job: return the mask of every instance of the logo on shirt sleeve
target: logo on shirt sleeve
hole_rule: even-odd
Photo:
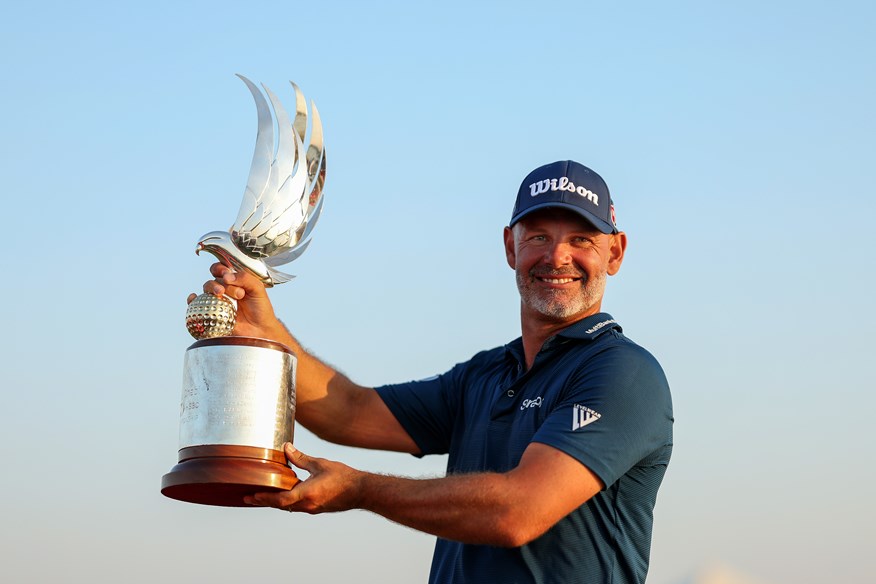
[[[575,404],[572,411],[573,415],[572,426],[573,431],[584,427],[596,421],[601,418],[601,414],[583,405]]]

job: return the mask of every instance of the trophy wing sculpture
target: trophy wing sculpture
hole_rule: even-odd
[[[309,245],[310,236],[322,210],[326,163],[321,120],[315,104],[311,101],[311,122],[308,134],[308,108],[304,96],[296,84],[291,82],[295,95],[295,116],[291,121],[281,102],[268,87],[263,85],[276,118],[277,139],[275,148],[274,131],[275,121],[267,101],[257,86],[244,76],[238,75],[249,89],[255,101],[258,115],[258,131],[250,172],[237,218],[229,231],[213,231],[201,236],[195,252],[207,251],[233,270],[245,270],[257,277],[268,287],[288,281],[295,277],[276,268],[299,257]],[[197,339],[225,336],[232,332],[236,319],[236,300],[202,293],[190,303],[186,315],[186,326],[191,335]]]
[[[237,218],[229,231],[214,231],[201,236],[196,252],[207,251],[233,269],[249,271],[269,287],[291,280],[294,276],[279,271],[277,267],[295,260],[309,246],[310,236],[322,210],[326,163],[322,127],[318,111],[312,100],[310,106],[312,117],[306,151],[304,146],[307,133],[307,106],[304,96],[296,84],[291,82],[296,98],[294,121],[290,119],[282,104],[270,89],[263,85],[276,117],[278,136],[275,150],[274,123],[268,103],[257,86],[244,76],[238,75],[253,95],[258,112],[258,132],[249,176]]]

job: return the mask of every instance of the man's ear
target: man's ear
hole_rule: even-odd
[[[608,264],[607,273],[610,275],[615,275],[620,269],[624,256],[627,245],[627,235],[623,232],[619,232],[619,233],[611,235],[609,260]]]
[[[513,232],[511,227],[505,227],[503,233],[506,257],[507,263],[512,269],[516,269],[516,256],[514,238]]]

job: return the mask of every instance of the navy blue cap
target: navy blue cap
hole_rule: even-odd
[[[564,208],[575,212],[592,224],[602,233],[617,233],[614,209],[607,184],[596,172],[574,161],[559,161],[534,169],[521,183],[509,226],[513,225],[531,212],[546,208]]]

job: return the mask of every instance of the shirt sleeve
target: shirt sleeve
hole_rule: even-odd
[[[550,445],[577,459],[601,479],[606,488],[640,462],[656,453],[668,453],[672,440],[672,409],[669,387],[661,367],[647,351],[630,342],[611,346],[582,364],[570,379],[563,395],[534,436],[533,441]],[[662,463],[654,459],[650,463]]]
[[[431,454],[445,454],[449,450],[456,404],[458,400],[457,393],[454,389],[457,385],[455,381],[460,374],[461,364],[446,373],[422,380],[376,387],[378,394],[402,426],[408,433],[420,449],[422,455]]]

